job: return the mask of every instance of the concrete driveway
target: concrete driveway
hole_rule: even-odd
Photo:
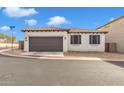
[[[94,61],[70,60],[58,60],[50,59],[52,60],[46,59],[42,60],[38,59],[29,59],[10,57],[0,56],[0,85],[53,85],[57,86],[62,85],[69,85],[73,86],[82,85],[124,85],[124,62],[112,62],[98,61]]]

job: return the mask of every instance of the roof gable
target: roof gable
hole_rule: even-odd
[[[116,18],[116,19],[105,24],[96,28],[97,29],[99,29],[106,26],[115,22],[123,18],[124,18],[124,16],[120,16],[122,17]]]

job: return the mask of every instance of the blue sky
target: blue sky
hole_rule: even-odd
[[[11,34],[9,30],[8,26],[13,25],[17,28],[14,29],[14,34],[17,38],[18,39],[23,39],[24,37],[24,33],[20,30],[21,28],[32,27],[43,27],[54,26],[59,27],[76,28],[93,29],[94,29],[99,26],[105,24],[105,23],[115,19],[123,15],[124,15],[124,8],[98,8],[100,7],[94,8],[85,8],[87,7],[78,8],[74,7],[76,8],[67,7],[69,8],[64,7],[60,8],[42,7],[36,8],[27,7],[29,8],[0,8],[0,32],[2,33]]]

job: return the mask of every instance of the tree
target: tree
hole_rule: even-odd
[[[3,34],[0,34],[0,38],[2,39],[6,39],[6,43],[11,43],[12,41],[10,40],[12,39],[14,43],[16,41],[16,37],[14,36],[11,38],[11,36]]]

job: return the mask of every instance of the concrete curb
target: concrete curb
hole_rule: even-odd
[[[111,59],[99,58],[85,57],[54,57],[46,56],[38,57],[24,56],[20,55],[22,56],[18,55],[14,55],[5,53],[3,52],[6,51],[11,50],[9,49],[4,50],[6,49],[2,50],[1,49],[0,54],[4,56],[14,57],[23,58],[36,59],[54,59],[58,60],[56,59],[67,60],[83,60],[96,61],[100,60],[107,61],[124,61],[124,59]]]
[[[80,58],[67,57],[49,57],[45,56],[41,57],[35,57],[27,56],[13,55],[8,54],[4,53],[0,53],[1,55],[13,57],[23,58],[36,59],[54,59],[58,60],[56,59],[67,60],[91,60],[89,61],[96,60],[102,60],[98,58],[86,58],[78,57]]]

